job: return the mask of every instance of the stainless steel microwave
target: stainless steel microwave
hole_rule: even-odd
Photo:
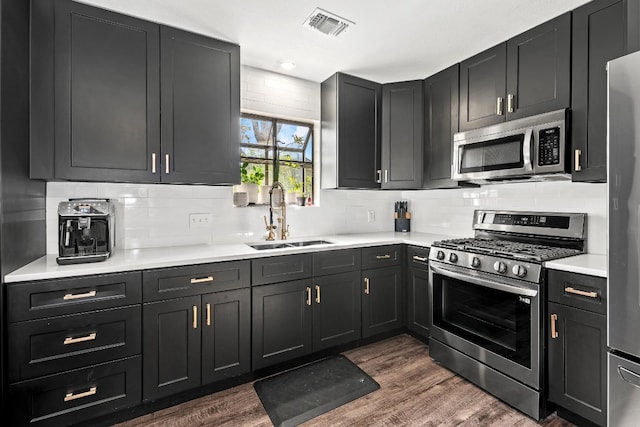
[[[452,180],[483,183],[508,179],[570,179],[567,149],[570,110],[563,109],[555,111],[469,131],[456,133],[453,142]]]

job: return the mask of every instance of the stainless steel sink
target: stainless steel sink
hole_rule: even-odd
[[[279,249],[284,248],[289,248],[310,246],[330,244],[334,243],[329,241],[318,239],[314,240],[291,242],[279,242],[269,243],[249,244],[247,245],[257,250]]]

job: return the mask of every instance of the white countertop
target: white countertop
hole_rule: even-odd
[[[244,243],[235,243],[125,250],[115,251],[110,258],[103,262],[68,265],[58,265],[56,261],[57,255],[53,254],[46,255],[3,277],[6,283],[110,273],[196,264],[267,257],[277,255],[314,252],[335,249],[405,243],[428,247],[435,241],[451,238],[451,236],[423,233],[405,233],[386,232],[374,233],[318,236],[287,240],[286,242],[323,239],[333,244],[313,246],[264,250],[256,250]],[[270,243],[265,241],[249,242],[247,243],[258,244]]]
[[[68,265],[57,265],[55,254],[46,255],[5,276],[4,281],[8,283],[130,271],[226,261],[259,258],[278,255],[316,252],[331,249],[340,249],[391,244],[409,244],[428,247],[435,241],[452,238],[452,236],[415,232],[407,233],[383,232],[379,233],[349,234],[311,237],[287,240],[287,242],[322,239],[332,242],[332,244],[314,246],[261,250],[256,250],[244,243],[234,243],[125,250],[115,251],[109,259],[103,262]],[[545,267],[553,269],[603,277],[607,275],[606,255],[585,254],[568,258],[546,262]],[[269,243],[264,241],[246,243],[259,244]]]
[[[551,269],[577,273],[607,278],[607,255],[589,254],[583,254],[575,256],[551,261],[544,262],[545,267]]]

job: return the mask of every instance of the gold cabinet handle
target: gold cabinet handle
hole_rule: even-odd
[[[206,306],[206,322],[207,326],[210,326],[211,324],[211,304],[207,303]]]
[[[387,254],[383,255],[378,255],[377,254],[376,259],[381,260],[386,259],[390,259],[391,257],[391,255],[390,254]]]
[[[577,289],[574,288],[569,286],[570,287],[565,287],[565,292],[573,294],[587,297],[596,299],[597,297],[598,299],[598,293],[593,291],[585,291]]]
[[[557,318],[558,318],[557,314],[551,314],[551,337],[554,339],[558,338],[559,335],[557,331],[556,326]]]
[[[194,305],[193,308],[193,329],[197,329],[197,306]]]
[[[170,159],[169,154],[165,154],[165,173],[168,174],[170,173]]]
[[[312,305],[311,294],[312,292],[311,287],[306,287],[306,303],[309,307],[310,306]]]
[[[376,183],[381,183],[381,176],[382,172],[381,170],[377,170],[376,173]]]
[[[191,278],[190,281],[191,284],[195,284],[209,282],[215,281],[213,276],[207,276],[209,277],[195,278]]]
[[[501,116],[502,114],[503,116],[503,99],[502,97],[498,97],[496,103],[496,114]]]
[[[428,259],[427,257],[423,257],[415,255],[411,258],[416,261],[424,262],[428,261]]]
[[[95,290],[84,293],[78,294],[68,294],[64,295],[63,300],[67,301],[70,300],[74,300],[79,299],[88,298],[96,296],[96,292]]]
[[[513,113],[514,111],[514,95],[512,94],[508,94],[507,101],[507,110],[509,113]]]
[[[580,149],[576,149],[574,153],[574,170],[576,171],[580,171],[582,170],[580,162],[581,160],[582,151]]]
[[[156,154],[155,152],[151,154],[152,170],[152,174],[156,174]]]
[[[387,183],[388,183],[389,179],[388,174],[388,169],[385,169],[384,172],[384,182]]]
[[[67,393],[64,398],[64,402],[67,402],[86,397],[94,395],[97,393],[97,387],[91,387],[89,390],[84,392],[75,394],[76,393]]]
[[[66,345],[78,343],[82,342],[91,341],[96,339],[97,335],[96,333],[91,333],[88,335],[74,338],[70,337],[65,338],[63,344]]]
[[[316,303],[320,304],[321,302],[321,293],[320,286],[318,285],[315,286],[316,292]]]
[[[370,294],[370,279],[366,277],[364,278],[365,286],[364,293],[368,295]]]

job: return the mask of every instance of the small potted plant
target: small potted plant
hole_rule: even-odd
[[[242,184],[236,187],[236,192],[247,192],[250,205],[258,203],[258,188],[265,178],[264,170],[259,166],[254,165],[249,169],[249,162],[243,162],[241,166],[241,180]]]

